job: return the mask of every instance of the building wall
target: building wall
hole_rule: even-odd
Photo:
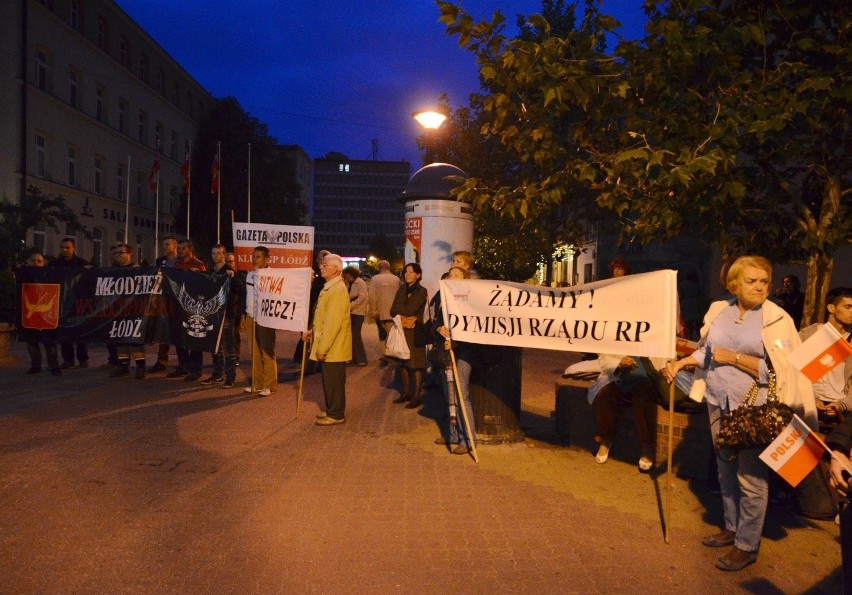
[[[94,241],[78,238],[78,254],[104,264],[111,244],[124,239],[127,185],[130,181],[130,201],[127,241],[137,247],[137,257],[152,262],[156,255],[155,236],[176,233],[173,220],[183,192],[181,169],[187,144],[195,137],[199,119],[212,106],[213,98],[111,0],[24,0],[1,3],[0,16],[14,34],[0,44],[16,58],[17,68],[5,63],[0,69],[4,88],[15,89],[16,100],[0,104],[0,121],[4,124],[0,139],[0,191],[11,200],[21,201],[22,186],[36,185],[45,193],[62,195],[85,227],[98,238]],[[34,231],[27,241],[53,256],[66,232]],[[158,140],[160,165],[159,217],[156,212],[156,193],[149,190],[148,177],[157,156]]]
[[[314,167],[313,162],[304,150],[299,145],[283,145],[278,148],[286,158],[292,175],[294,176],[294,180],[301,188],[300,202],[306,207],[305,225],[312,225]]]
[[[396,199],[405,188],[410,176],[410,164],[406,161],[387,161],[351,160],[340,154],[330,154],[314,161],[314,207],[312,221],[316,231],[315,246],[319,249],[328,249],[344,256],[365,256],[370,241],[379,233],[388,236],[401,253],[404,241],[404,205]]]

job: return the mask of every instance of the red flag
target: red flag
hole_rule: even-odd
[[[829,322],[821,326],[805,341],[789,355],[788,361],[813,382],[817,382],[833,368],[842,364],[848,357],[852,356],[852,346]]]
[[[220,164],[219,155],[217,151],[213,164],[211,171],[211,182],[210,193],[214,194],[218,193],[220,185]]]
[[[153,193],[157,192],[159,178],[160,164],[158,156],[155,160],[148,178],[148,184],[150,189]]]
[[[190,154],[188,148],[185,153],[185,158],[183,162],[181,170],[181,174],[183,178],[184,184],[184,190],[185,194],[189,195],[190,191]]]

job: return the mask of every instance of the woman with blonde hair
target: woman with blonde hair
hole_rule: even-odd
[[[768,260],[759,256],[742,256],[732,263],[725,276],[726,286],[733,297],[712,303],[705,317],[698,350],[668,366],[664,374],[670,382],[681,368],[692,365],[697,368],[691,397],[696,400],[707,399],[711,438],[715,444],[721,417],[741,405],[751,386],[756,382],[760,388],[755,404],[762,404],[767,398],[770,374],[774,373],[777,399],[790,406],[813,428],[817,428],[816,410],[811,384],[788,360],[789,354],[801,344],[793,319],[781,308],[768,299],[771,282],[772,267]],[[762,448],[740,449],[732,460],[724,450],[718,458],[718,472],[724,510],[724,527],[719,533],[703,538],[702,543],[709,547],[734,547],[717,559],[716,568],[728,571],[738,571],[756,561],[768,500],[768,467],[758,458]]]

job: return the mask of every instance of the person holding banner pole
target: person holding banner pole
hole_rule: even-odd
[[[277,364],[275,353],[276,329],[265,327],[255,322],[255,314],[257,295],[256,287],[258,275],[258,271],[268,267],[269,251],[266,246],[257,246],[252,253],[252,262],[255,268],[247,274],[246,283],[246,315],[245,319],[247,334],[250,338],[252,367],[252,373],[251,384],[243,390],[247,393],[268,396],[277,391]]]
[[[681,367],[696,366],[696,377],[690,397],[696,400],[706,398],[712,439],[715,444],[722,415],[739,407],[755,380],[761,387],[755,405],[766,401],[770,367],[775,372],[777,397],[796,411],[812,429],[817,429],[816,410],[811,383],[788,361],[788,355],[801,344],[793,319],[781,308],[768,299],[772,272],[770,261],[758,256],[743,256],[733,261],[726,275],[726,288],[735,297],[712,303],[705,317],[698,349],[690,355],[667,365],[664,374],[670,383]],[[738,571],[756,561],[768,502],[768,468],[759,458],[762,448],[740,449],[734,459],[718,456],[718,471],[723,503],[724,525],[721,531],[702,540],[705,546],[717,548],[734,546],[717,560],[716,567],[726,571]]]
[[[391,316],[400,315],[405,336],[410,352],[410,359],[401,362],[400,371],[403,383],[403,394],[392,402],[397,404],[406,403],[406,408],[413,409],[420,407],[422,403],[421,396],[423,377],[426,361],[425,347],[415,347],[414,342],[414,328],[418,319],[422,321],[428,299],[427,290],[421,286],[422,270],[419,264],[413,262],[405,265],[403,273],[404,283],[397,292],[390,311]]]
[[[226,389],[234,387],[236,364],[236,355],[234,350],[233,335],[234,320],[242,300],[240,293],[240,285],[233,269],[229,267],[226,261],[226,247],[221,244],[215,244],[211,250],[213,266],[211,273],[215,276],[227,275],[230,279],[228,299],[226,303],[222,326],[220,330],[217,350],[212,353],[213,369],[211,376],[202,381],[202,384],[211,384],[223,382]]]
[[[176,345],[176,350],[178,358],[178,368],[165,376],[169,378],[184,378],[184,381],[192,382],[201,378],[203,358],[202,352],[198,350],[190,350],[185,347]],[[194,247],[192,241],[185,239],[178,242],[178,258],[173,267],[177,269],[201,272],[206,272],[206,265],[199,259],[194,256]]]
[[[321,275],[325,280],[325,284],[318,298],[311,329],[305,332],[302,337],[304,341],[311,341],[310,359],[321,362],[321,373],[326,409],[317,414],[316,424],[322,426],[338,425],[345,422],[346,390],[346,365],[352,358],[352,342],[349,293],[342,278],[343,264],[341,257],[335,254],[327,254],[320,265]]]

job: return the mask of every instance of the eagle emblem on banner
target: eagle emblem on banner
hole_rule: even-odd
[[[183,310],[187,313],[188,317],[182,324],[189,336],[197,338],[205,338],[215,325],[209,323],[208,318],[222,308],[227,298],[225,285],[223,285],[218,294],[208,300],[203,295],[196,298],[192,297],[185,289],[185,285],[181,285],[177,298]]]

